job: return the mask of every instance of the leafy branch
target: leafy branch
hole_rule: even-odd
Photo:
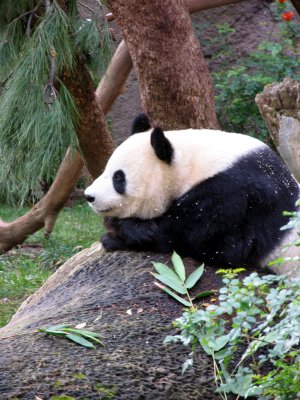
[[[158,273],[151,273],[155,278],[164,284],[162,285],[157,282],[153,283],[176,300],[185,306],[194,308],[193,300],[211,295],[215,291],[206,291],[199,294],[192,298],[189,293],[189,289],[193,288],[198,281],[201,277],[204,271],[204,264],[203,264],[187,277],[184,265],[182,260],[180,256],[174,251],[172,257],[172,261],[174,269],[169,268],[167,265],[157,262],[153,262],[153,264],[157,272]],[[183,295],[187,297],[186,299],[177,294]],[[167,285],[168,287],[164,286]],[[172,290],[168,289],[171,288]]]
[[[102,346],[104,344],[98,339],[102,336],[98,333],[87,330],[74,327],[69,324],[62,324],[58,325],[55,325],[40,329],[37,331],[56,336],[61,336],[70,340],[78,344],[87,348],[96,348],[92,342],[94,342]]]

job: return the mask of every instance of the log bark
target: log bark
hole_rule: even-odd
[[[172,400],[197,400],[202,399],[219,400],[220,396],[216,394],[211,359],[203,352],[196,352],[195,365],[182,375],[182,364],[189,356],[190,348],[180,345],[163,345],[166,335],[177,333],[170,323],[182,314],[182,306],[154,286],[152,277],[149,272],[153,269],[152,261],[170,262],[169,257],[156,254],[129,252],[105,253],[100,244],[96,244],[67,261],[33,296],[26,300],[8,325],[0,330],[0,399],[49,399],[53,396],[70,396],[74,398],[133,400],[147,399]],[[57,336],[50,336],[37,332],[38,328],[60,323],[78,324],[83,322],[87,323],[86,329],[101,333],[104,347],[96,346],[96,350],[89,350]],[[221,278],[212,268],[207,270],[193,293],[216,289],[221,285]],[[183,260],[190,274],[197,265],[193,260]]]
[[[176,129],[193,127],[204,128],[214,128],[218,126],[214,108],[213,87],[211,78],[199,44],[194,34],[186,5],[184,0],[172,0],[166,8],[164,3],[158,0],[150,2],[146,0],[110,0],[108,3],[117,23],[121,30],[124,39],[129,50],[140,85],[142,106],[154,125],[160,125],[165,129]]]
[[[72,156],[70,150],[68,150],[59,169],[56,177],[49,191],[28,213],[12,222],[6,223],[0,220],[0,253],[10,250],[13,247],[24,242],[29,235],[44,227],[46,236],[50,235],[53,229],[57,216],[72,192],[81,172],[83,166],[83,162],[80,154],[75,150]],[[102,105],[104,113],[107,113],[120,91],[125,82],[130,71],[131,58],[123,42],[120,45],[112,59],[107,71],[105,75],[101,81],[97,90],[96,97],[92,97],[93,106],[95,109],[91,109],[91,117],[82,113],[81,116],[85,118],[84,125],[89,118],[93,121],[90,132],[93,136],[94,134],[91,130],[93,127],[98,130],[96,124],[95,113],[98,108],[99,113],[98,117],[102,118],[103,113],[99,110]],[[110,137],[106,136],[104,140],[107,144],[104,155],[101,161],[101,153],[102,149],[98,147],[98,154],[97,169],[94,170],[96,175],[105,164],[105,160],[109,155],[109,148],[111,141]],[[81,135],[84,141],[84,131],[81,127]],[[88,107],[85,107],[85,113],[89,112]],[[79,93],[81,99],[80,88],[77,88]],[[102,143],[99,139],[98,143]]]
[[[267,85],[262,93],[256,96],[256,102],[264,119],[271,136],[278,151],[298,181],[300,182],[300,95],[300,83],[287,77],[283,82]]]

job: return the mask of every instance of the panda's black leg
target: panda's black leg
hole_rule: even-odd
[[[125,242],[118,238],[112,238],[109,234],[105,234],[107,235],[102,236],[101,241],[102,244],[107,251],[113,251],[129,249]]]
[[[110,218],[105,221],[105,225],[108,231],[107,239],[105,236],[103,245],[111,249],[111,251],[118,249],[125,248],[142,251],[154,251],[167,253],[173,251],[173,244],[169,237],[165,237],[161,230],[160,219],[143,220],[136,218],[128,218],[122,219]]]

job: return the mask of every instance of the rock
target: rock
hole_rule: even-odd
[[[125,252],[106,253],[100,244],[94,244],[91,248],[84,250],[70,259],[49,278],[43,287],[25,301],[7,326],[0,330],[0,399],[45,400],[52,396],[67,395],[77,399],[102,399],[135,400],[140,399],[181,400],[220,399],[215,390],[211,360],[202,352],[197,353],[195,365],[182,375],[182,365],[191,350],[180,345],[163,345],[166,335],[176,333],[171,324],[173,320],[181,315],[183,307],[153,285],[153,278],[149,271],[153,270],[152,261],[165,262],[169,257],[156,254]],[[60,337],[39,333],[36,329],[59,323],[87,323],[86,329],[96,331],[103,335],[104,347],[99,346],[94,350],[87,349]],[[220,283],[220,279],[213,269],[207,269],[196,291],[216,288]],[[196,263],[190,260],[184,260],[190,270],[196,267]]]

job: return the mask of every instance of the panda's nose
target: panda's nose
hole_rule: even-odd
[[[95,197],[91,195],[87,194],[85,194],[85,196],[86,200],[90,203],[93,203],[95,201]]]

